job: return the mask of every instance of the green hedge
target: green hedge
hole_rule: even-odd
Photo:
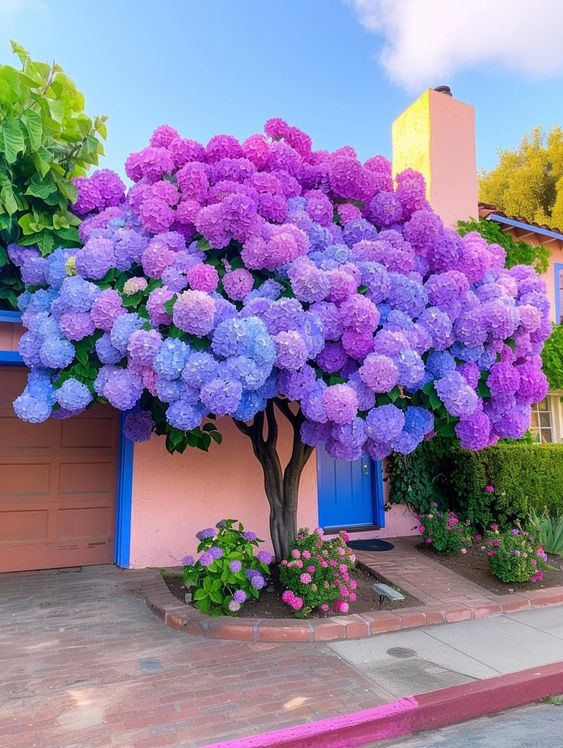
[[[526,518],[532,509],[541,514],[545,506],[552,515],[563,515],[563,444],[519,444],[503,444],[478,452],[459,450],[452,454],[451,471],[448,479],[452,490],[452,499],[459,513],[481,527],[492,520],[502,525]],[[484,490],[486,485],[492,485],[495,489],[492,494]]]
[[[494,521],[504,526],[526,518],[532,509],[541,514],[545,506],[552,515],[563,515],[563,444],[503,443],[480,452],[471,452],[450,446],[446,448],[431,441],[423,443],[411,456],[394,455],[390,460],[391,502],[408,504],[417,512],[427,512],[431,503],[436,501],[440,506],[452,509],[481,529]],[[489,494],[484,488],[491,484],[495,490]]]

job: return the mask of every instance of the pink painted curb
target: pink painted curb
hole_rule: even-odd
[[[379,740],[397,738],[461,722],[524,705],[552,696],[561,694],[563,690],[563,661],[522,671],[436,691],[403,698],[379,707],[225,742],[208,744],[204,748],[350,748]]]

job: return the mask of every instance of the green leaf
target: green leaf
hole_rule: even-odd
[[[194,599],[195,601],[199,601],[203,600],[209,596],[207,592],[204,588],[200,588],[195,591],[193,600]],[[204,582],[206,581],[205,579]]]
[[[168,301],[163,304],[163,306],[166,312],[172,317],[174,305],[179,295],[175,294],[174,295],[169,301]]]
[[[220,445],[222,442],[222,434],[218,431],[209,432],[211,437],[216,443]]]
[[[10,42],[12,51],[14,53],[18,56],[23,66],[26,62],[30,57],[29,53],[25,49],[25,48],[15,41],[11,40]]]
[[[41,116],[37,111],[30,109],[22,115],[21,120],[29,140],[30,148],[34,151],[38,150],[42,142],[43,130]]]
[[[2,133],[4,145],[4,152],[7,163],[11,164],[15,162],[18,154],[25,150],[25,143],[20,123],[15,118],[7,118],[2,124]]]
[[[41,178],[38,174],[34,174],[27,189],[25,194],[40,198],[45,199],[52,195],[57,190],[56,186],[50,178]]]

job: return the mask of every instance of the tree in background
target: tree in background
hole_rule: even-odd
[[[556,227],[563,227],[563,130],[559,127],[555,127],[545,134],[537,127],[523,137],[519,147],[513,151],[501,150],[499,154],[499,164],[489,171],[481,173],[479,194],[482,201],[494,205],[508,214],[519,216],[531,221]]]
[[[45,258],[37,249],[12,248],[29,287],[19,300],[27,330],[18,348],[30,371],[26,388],[13,404],[18,417],[34,423],[77,414],[97,400],[127,412],[126,433],[132,440],[147,440],[153,432],[164,435],[170,453],[192,447],[207,450],[213,440],[221,442],[219,417],[230,417],[249,440],[263,471],[265,490],[270,506],[270,532],[278,561],[285,557],[295,536],[299,478],[316,445],[338,460],[358,460],[365,451],[376,461],[395,453],[407,454],[436,433],[477,451],[503,438],[519,438],[529,426],[531,404],[544,398],[547,388],[539,354],[551,328],[544,282],[530,267],[505,268],[505,251],[473,231],[462,237],[445,227],[426,201],[424,178],[410,169],[398,175],[395,186],[389,161],[377,156],[362,164],[350,146],[330,152],[313,150],[310,136],[276,118],[242,143],[227,135],[214,136],[206,146],[184,138],[168,125],[157,128],[148,147],[126,159],[126,173],[135,182],[124,200],[124,187],[117,175],[101,172],[79,180],[75,214],[85,218],[79,228],[83,248],[60,248]],[[284,419],[292,432],[290,460],[283,466],[278,449],[278,419]]]
[[[17,298],[24,288],[20,273],[10,257],[9,245],[35,246],[44,257],[59,247],[76,247],[79,242],[77,227],[81,221],[68,209],[78,194],[71,178],[85,174],[91,165],[95,165],[103,151],[101,139],[106,137],[105,117],[97,117],[93,120],[84,113],[84,97],[59,66],[34,61],[20,45],[12,42],[12,50],[19,58],[22,67],[18,69],[8,65],[0,65],[0,309],[17,309]]]

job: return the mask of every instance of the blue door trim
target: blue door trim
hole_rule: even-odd
[[[554,291],[555,301],[555,323],[558,324],[560,323],[560,315],[561,311],[560,304],[560,293],[559,282],[560,276],[563,271],[563,263],[554,263],[554,283],[555,287]]]
[[[114,562],[121,567],[128,568],[130,564],[131,512],[132,504],[132,489],[134,446],[132,442],[125,437],[123,430],[124,418],[122,414],[120,421],[120,434],[116,496],[116,510],[114,540]],[[0,350],[0,366],[24,366],[21,356],[18,352]]]
[[[0,365],[5,364],[10,365],[23,366],[23,360],[20,354],[16,351],[10,351],[0,350]]]
[[[383,474],[382,461],[375,461],[371,460],[374,487],[375,515],[375,521],[379,528],[385,528],[385,504],[384,495]]]
[[[124,434],[124,414],[121,414],[120,423],[120,436],[116,508],[114,558],[115,563],[122,568],[129,568],[130,562],[131,522],[132,504],[132,488],[133,476],[134,444]]]
[[[0,310],[0,322],[9,323],[17,323],[21,322],[21,318],[22,316],[21,312],[17,311],[7,310]]]

